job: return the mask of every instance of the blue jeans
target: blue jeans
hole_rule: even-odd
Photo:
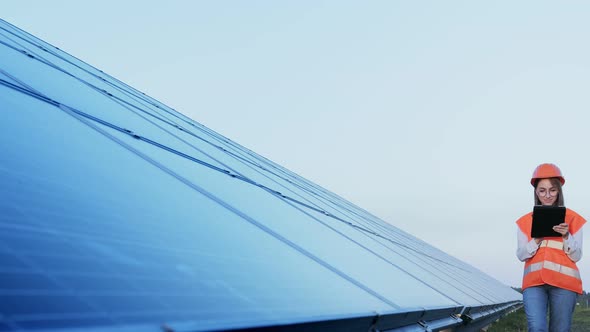
[[[577,295],[575,292],[552,286],[546,284],[544,285],[526,288],[523,292],[523,297],[525,312],[527,319],[529,332],[569,332],[571,324],[573,312],[575,308]],[[549,329],[547,331],[547,312],[548,306],[550,314]]]

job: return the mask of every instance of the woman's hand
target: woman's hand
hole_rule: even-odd
[[[569,225],[566,223],[561,223],[561,224],[554,226],[553,229],[556,232],[561,234],[564,239],[567,239],[569,235]]]
[[[543,239],[544,238],[534,238],[534,242],[535,241],[537,245],[539,245]]]

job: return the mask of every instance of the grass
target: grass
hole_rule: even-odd
[[[590,308],[576,308],[578,309],[574,312],[574,316],[572,326],[572,332],[585,332],[590,331]]]
[[[491,325],[487,330],[487,332],[519,332],[517,331],[527,332],[527,327],[526,318],[524,312],[524,308],[507,315]],[[581,306],[577,306],[574,312],[571,332],[590,332],[590,308],[582,308]]]
[[[527,332],[527,324],[526,319],[523,308],[520,309],[505,316],[491,325],[487,330],[487,332]]]

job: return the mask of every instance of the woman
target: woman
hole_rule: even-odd
[[[575,262],[579,261],[582,255],[582,227],[586,221],[574,211],[566,208],[565,221],[552,229],[563,236],[540,238],[531,238],[532,212],[525,215],[517,220],[518,230],[518,240],[517,257],[525,263],[522,288],[525,311],[527,318],[529,331],[547,331],[547,323],[546,319],[548,307],[550,312],[549,332],[565,332],[570,330],[572,316],[575,306],[577,293],[582,294],[582,284],[579,272]],[[541,164],[534,171],[531,180],[534,189],[535,205],[558,206],[564,206],[564,199],[562,189],[565,180],[559,168],[553,164]]]

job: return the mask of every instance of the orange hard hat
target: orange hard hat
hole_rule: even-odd
[[[560,169],[556,165],[549,163],[544,163],[537,166],[533,173],[531,180],[531,185],[535,186],[535,181],[539,179],[548,178],[554,178],[554,177],[559,179],[562,185],[564,185],[565,181],[564,177],[563,177]]]

